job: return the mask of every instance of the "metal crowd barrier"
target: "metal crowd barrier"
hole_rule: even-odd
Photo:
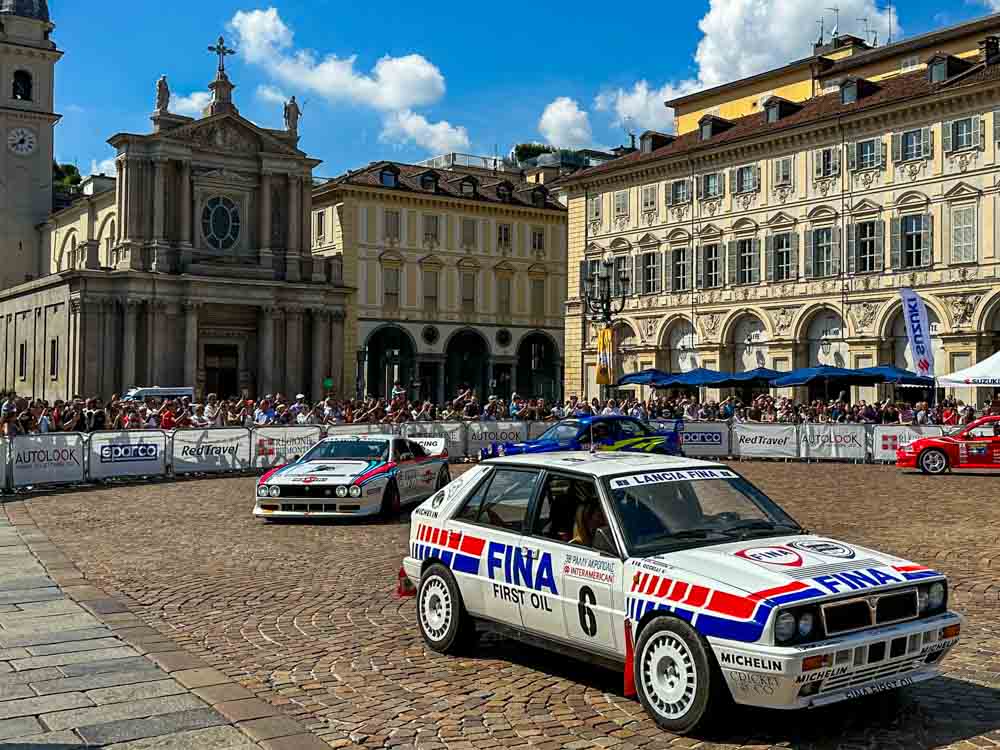
[[[357,425],[190,429],[170,431],[153,430],[83,433],[51,433],[0,439],[0,490],[144,477],[149,478],[187,475],[262,471],[301,456],[324,435],[390,434],[411,437],[445,438],[451,460],[474,459],[493,442],[513,442],[538,438],[552,422],[412,422],[399,425],[364,424]],[[934,426],[826,424],[798,425],[685,421],[683,425],[683,452],[691,457],[819,461],[894,462],[896,450],[918,438],[945,434],[945,428]],[[671,432],[677,423],[669,420],[650,420],[650,427]]]

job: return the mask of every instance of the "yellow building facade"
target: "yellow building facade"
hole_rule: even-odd
[[[342,256],[344,285],[354,290],[345,325],[345,365],[358,394],[386,395],[398,380],[413,399],[451,400],[463,386],[471,387],[482,400],[492,395],[559,398],[562,383],[563,327],[566,281],[566,210],[543,185],[520,182],[518,174],[451,165],[441,168],[386,162],[377,162],[316,187],[313,200],[313,252],[321,256]]]
[[[702,114],[695,126],[675,137],[646,133],[640,152],[571,177],[562,185],[569,197],[569,285],[566,332],[566,394],[596,397],[596,335],[599,325],[588,320],[580,299],[581,277],[595,272],[599,260],[610,258],[632,281],[625,309],[616,322],[617,375],[652,367],[677,372],[699,366],[733,372],[765,367],[781,371],[822,364],[853,367],[893,364],[913,370],[898,290],[916,288],[928,305],[938,375],[964,368],[1000,349],[1000,226],[997,222],[1000,170],[1000,40],[979,34],[975,54],[939,55],[936,47],[914,51],[910,42],[902,53],[920,58],[920,66],[899,75],[867,79],[834,63],[831,76],[816,78],[816,94],[796,100],[769,95],[756,113],[734,118]],[[872,65],[890,65],[888,47],[859,55],[879,53]],[[743,91],[734,83],[730,97],[740,101]],[[968,39],[960,28],[951,36]]]

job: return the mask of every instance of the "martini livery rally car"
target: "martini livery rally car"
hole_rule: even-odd
[[[563,653],[624,671],[626,694],[635,694],[660,726],[674,732],[688,732],[729,698],[744,704],[783,709],[817,706],[900,688],[938,675],[941,660],[960,638],[961,617],[948,609],[947,579],[935,570],[886,554],[808,533],[770,499],[729,467],[689,459],[620,453],[558,453],[490,460],[462,476],[414,510],[409,553],[400,572],[400,594],[415,594],[418,625],[428,647],[447,654],[471,643],[478,629],[492,629]]]
[[[316,444],[298,461],[272,470],[262,476],[257,485],[254,515],[262,518],[348,516],[396,513],[403,504],[424,500],[451,480],[444,438],[406,438],[390,435],[365,435],[329,437]]]
[[[563,451],[590,450],[637,452],[671,455],[680,455],[682,422],[677,422],[674,430],[661,432],[655,431],[637,419],[623,416],[596,416],[563,420],[551,427],[537,439],[515,443],[494,443],[488,448],[482,449],[480,458],[485,459],[505,456]]]
[[[918,468],[926,474],[942,474],[950,470],[979,470],[1000,469],[1000,415],[982,418],[970,424],[954,435],[920,438],[897,452],[897,466],[903,468]]]

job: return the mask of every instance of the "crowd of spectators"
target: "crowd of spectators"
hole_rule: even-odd
[[[509,399],[491,396],[482,401],[471,389],[462,387],[454,399],[443,404],[411,401],[398,383],[388,398],[369,397],[362,400],[345,400],[331,397],[312,403],[301,393],[290,399],[279,393],[266,395],[260,399],[222,398],[209,393],[201,404],[190,399],[129,401],[116,396],[106,403],[98,398],[49,402],[8,395],[2,403],[3,434],[9,437],[24,434],[111,430],[351,424],[356,423],[398,424],[416,421],[556,421],[564,418],[600,415],[625,415],[645,420],[668,419],[796,424],[809,423],[902,424],[958,426],[985,414],[1000,415],[1000,396],[978,408],[959,400],[946,399],[936,404],[892,400],[850,403],[845,392],[831,401],[800,402],[763,393],[744,401],[737,397],[700,401],[691,394],[655,395],[645,400],[634,398],[585,401],[574,395],[564,402],[551,403],[542,398],[523,398],[516,393]]]

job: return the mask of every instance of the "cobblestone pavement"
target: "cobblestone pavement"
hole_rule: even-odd
[[[1000,478],[957,475],[936,480],[879,466],[749,463],[738,466],[804,524],[821,533],[879,548],[935,566],[952,577],[952,604],[968,616],[963,642],[946,663],[948,675],[888,696],[801,713],[738,709],[697,737],[679,738],[660,732],[636,702],[621,696],[621,676],[498,639],[484,639],[475,654],[466,658],[441,657],[425,650],[417,632],[413,601],[394,598],[395,576],[406,548],[408,521],[387,525],[372,523],[263,524],[250,518],[253,479],[215,479],[83,491],[35,498],[23,505],[51,540],[94,582],[123,593],[139,617],[309,728],[335,747],[559,748],[612,747],[736,747],[865,748],[1000,747]]]

